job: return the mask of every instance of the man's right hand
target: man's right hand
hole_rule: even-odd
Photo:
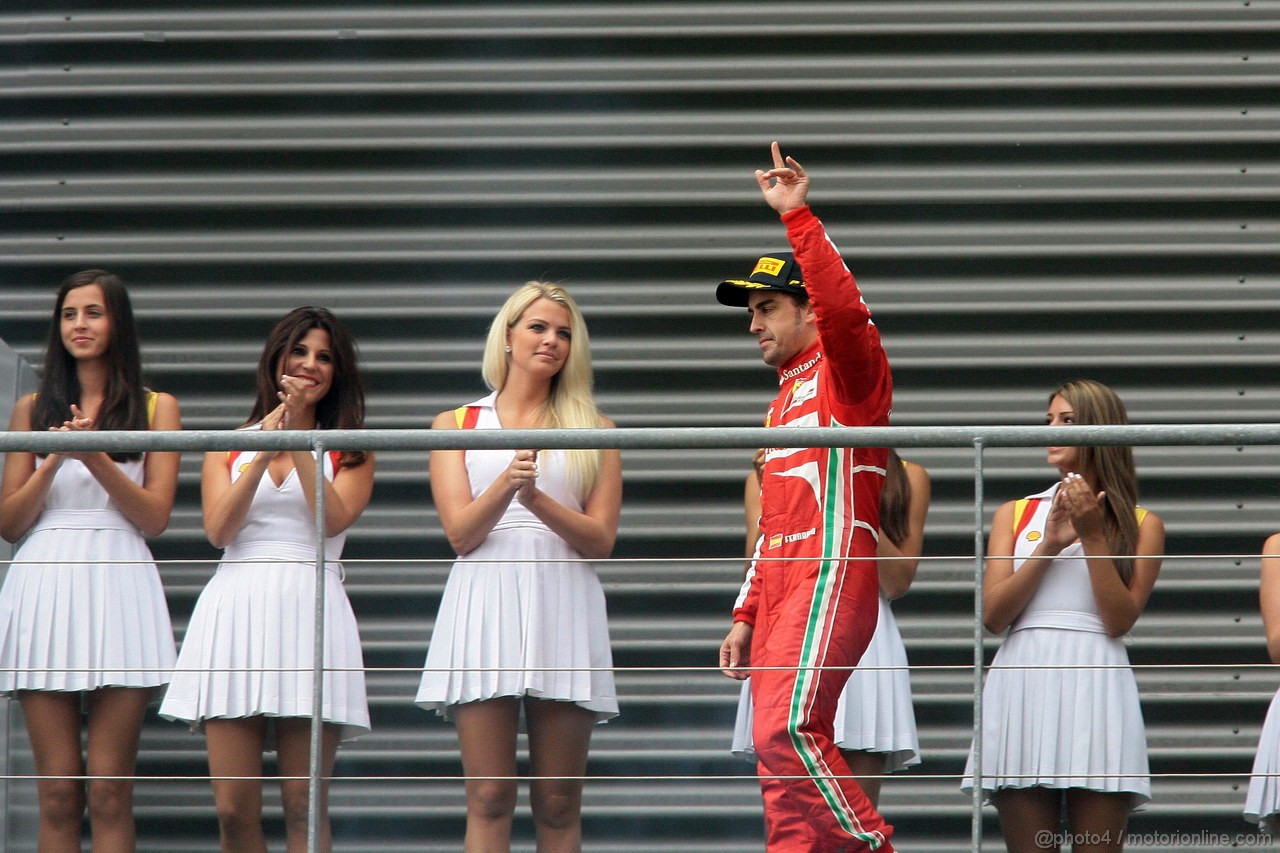
[[[794,158],[788,157],[784,158],[780,151],[779,145],[776,141],[771,144],[771,153],[774,164],[771,170],[756,170],[755,176],[765,201],[780,215],[804,207],[807,203],[807,195],[811,181],[804,169]]]
[[[746,680],[751,673],[745,669],[750,666],[750,649],[753,627],[745,622],[735,622],[721,646],[719,658],[722,672],[726,676],[739,681]]]

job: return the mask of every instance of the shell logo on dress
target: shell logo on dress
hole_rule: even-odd
[[[1042,534],[1038,531],[1029,531],[1026,536],[1026,540],[1031,542],[1038,541],[1041,537]]]

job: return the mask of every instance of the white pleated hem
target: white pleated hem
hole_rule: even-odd
[[[283,562],[223,563],[197,600],[169,688],[158,714],[167,719],[186,723],[197,731],[207,719],[240,719],[252,717],[312,718],[315,564]],[[336,570],[326,572],[325,640],[322,719],[342,727],[342,739],[351,739],[370,730],[362,653],[356,620]]]
[[[522,697],[571,702],[595,714],[599,723],[618,715],[604,593],[594,569],[588,563],[568,560],[576,556],[559,537],[544,528],[521,527],[493,531],[482,545],[453,565],[440,605],[415,703],[450,720],[452,706],[502,697]]]
[[[1151,797],[1145,733],[1136,683],[1122,641],[1099,633],[1051,628],[1033,628],[1012,632],[996,655],[984,686],[983,764],[982,787],[986,793],[1005,788],[1083,789],[1131,796],[1133,811],[1141,810]],[[971,749],[961,789],[972,791],[973,757]],[[1053,669],[1055,663],[1071,668]]]
[[[85,692],[108,687],[155,688],[168,683],[176,656],[168,609],[159,574],[144,540],[134,529],[39,529],[30,535],[9,566],[0,595],[0,694],[9,695],[18,690]],[[85,562],[87,554],[101,563]]]
[[[1259,825],[1273,835],[1280,831],[1280,775],[1280,742],[1280,692],[1278,692],[1269,706],[1261,732],[1253,766],[1243,817],[1248,821]]]
[[[185,711],[178,707],[171,707],[159,712],[158,716],[168,721],[186,724],[193,733],[200,734],[204,732],[206,723],[210,721],[251,719],[255,717],[262,717],[269,720],[290,719],[311,719],[312,715],[308,713],[267,713],[228,715],[209,715],[197,717],[194,709]],[[338,726],[340,740],[344,742],[353,740],[371,731],[369,724],[352,723],[327,712],[322,718],[323,723]]]
[[[440,717],[452,723],[454,717],[453,709],[461,705],[501,698],[532,699],[572,703],[596,715],[595,724],[604,724],[620,714],[617,702],[598,698],[594,700],[576,701],[539,695],[537,691],[526,691],[522,693],[500,693],[463,702],[447,703],[428,701],[415,701],[417,705],[425,710],[434,712]]]

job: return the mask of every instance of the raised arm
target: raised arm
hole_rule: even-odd
[[[805,169],[793,157],[783,157],[776,141],[770,146],[775,168],[756,171],[756,179],[765,200],[780,216],[805,281],[824,350],[824,356],[831,365],[835,402],[845,409],[836,411],[843,423],[874,424],[887,417],[891,405],[892,383],[888,361],[870,313],[853,276],[820,221],[806,204],[811,181]]]
[[[807,206],[807,197],[810,185],[810,178],[798,162],[790,156],[785,157],[781,154],[779,142],[771,142],[772,170],[755,170],[756,179],[765,202],[781,216]]]

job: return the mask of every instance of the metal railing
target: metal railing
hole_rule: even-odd
[[[780,444],[778,428],[621,428],[611,429],[465,430],[393,429],[278,431],[206,430],[81,432],[0,432],[0,453],[14,451],[45,453],[101,450],[112,452],[149,451],[310,450],[319,454],[332,450],[399,451],[447,449],[660,449],[755,448]],[[982,582],[985,561],[984,452],[993,447],[1088,446],[1115,445],[1150,446],[1228,446],[1280,444],[1280,424],[1175,424],[1107,426],[996,426],[787,428],[784,443],[789,447],[971,448],[973,452],[974,605],[973,660],[974,718],[973,744],[972,851],[981,850],[983,789],[981,772],[983,647]],[[320,788],[325,588],[324,485],[323,466],[316,465],[316,585],[308,847],[316,850]]]

